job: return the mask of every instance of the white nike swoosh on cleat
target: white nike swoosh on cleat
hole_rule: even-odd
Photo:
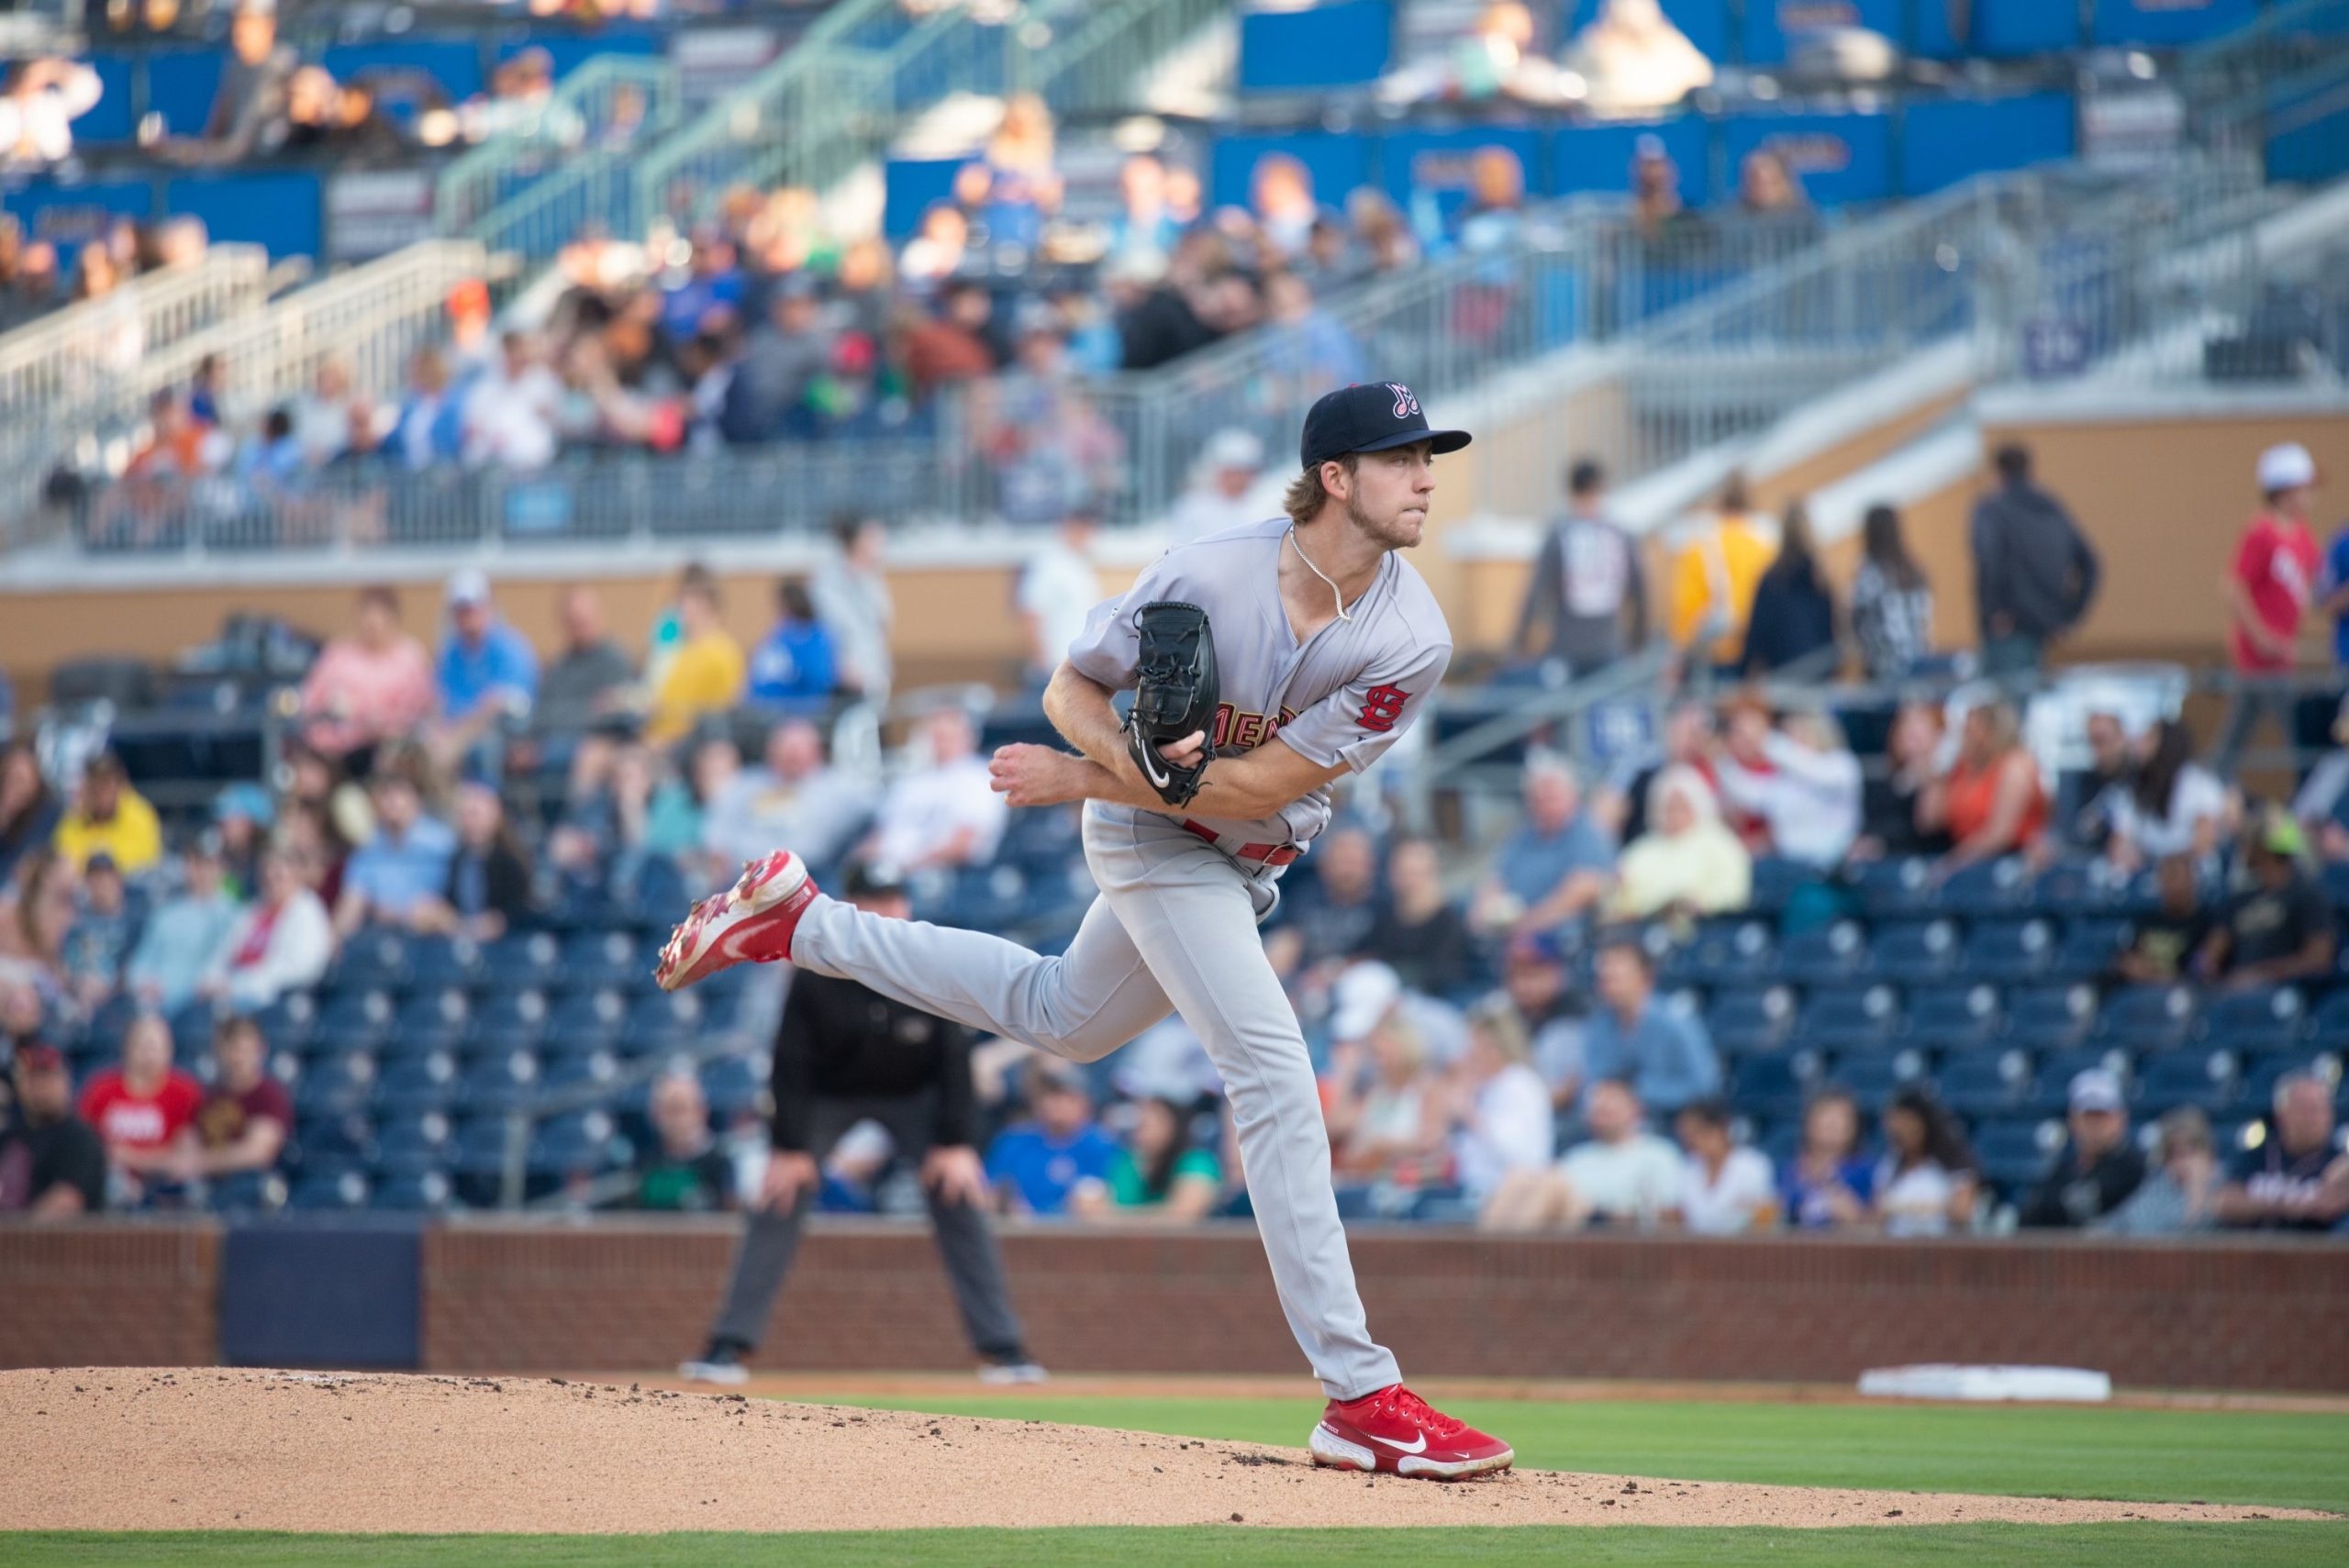
[[[1404,1454],[1419,1454],[1425,1451],[1428,1440],[1423,1432],[1409,1445],[1372,1434],[1365,1433],[1371,1440]]]

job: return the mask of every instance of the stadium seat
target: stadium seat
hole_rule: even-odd
[[[2334,862],[2327,865],[2322,873],[2321,884],[2336,912],[2349,913],[2349,862]]]
[[[375,1102],[378,1111],[386,1116],[413,1115],[447,1111],[456,1099],[459,1075],[455,1059],[450,1052],[436,1051],[418,1056],[402,1058],[386,1063],[378,1082]]]
[[[473,1036],[474,1052],[485,1055],[500,1055],[518,1051],[534,1051],[540,1046],[547,1028],[549,1006],[545,994],[534,989],[491,994],[484,998],[474,1012]]]
[[[1739,917],[1701,921],[1688,941],[1669,951],[1659,971],[1659,982],[1669,986],[1692,985],[1709,988],[1765,983],[1776,962],[1772,931],[1766,922]]]
[[[301,1053],[311,1042],[317,1018],[317,1006],[308,992],[294,992],[283,996],[252,1015],[273,1053]]]
[[[1998,1120],[1978,1124],[1973,1138],[1974,1151],[1982,1178],[2010,1196],[2039,1181],[2065,1143],[2064,1123],[2052,1118],[2037,1120]]]
[[[553,935],[545,931],[512,932],[487,946],[482,953],[484,985],[493,991],[503,992],[550,988],[557,983],[561,972],[562,947]]]
[[[2307,1032],[2308,1012],[2302,994],[2291,985],[2228,994],[2214,999],[2200,1017],[2196,1038],[2244,1053],[2261,1053],[2285,1050],[2300,1042]]]
[[[1969,976],[2001,984],[2027,983],[2042,976],[2052,967],[2055,951],[2054,929],[2044,919],[2036,918],[2019,921],[1983,921],[1970,930],[1965,948],[1964,969]]]
[[[293,1183],[287,1197],[287,1207],[303,1212],[324,1212],[364,1208],[370,1205],[370,1187],[365,1176],[355,1171],[306,1173]]]
[[[562,951],[559,984],[566,991],[590,991],[607,988],[618,990],[633,986],[650,972],[653,964],[633,929],[606,929],[576,931],[565,940]]]
[[[2307,1032],[2309,1043],[2314,1050],[2339,1052],[2349,1051],[2349,989],[2335,989],[2319,1002],[2310,1014]]]
[[[724,1123],[756,1110],[766,1087],[766,1062],[742,1054],[717,1058],[705,1064],[699,1076],[713,1115]]]
[[[621,1073],[618,1056],[608,1050],[582,1052],[567,1052],[552,1057],[543,1064],[540,1084],[541,1092],[550,1095],[567,1093],[573,1090],[610,1086],[618,1082]]]
[[[408,1213],[429,1213],[440,1211],[451,1206],[453,1196],[451,1184],[445,1173],[436,1170],[393,1177],[384,1182],[373,1194],[373,1207],[386,1211]]]
[[[408,984],[418,993],[449,990],[470,991],[484,982],[483,948],[471,939],[435,936],[411,938],[408,950]]]
[[[1796,1039],[1803,1046],[1832,1053],[1885,1049],[1900,1030],[1902,1022],[1898,995],[1889,985],[1874,985],[1862,990],[1831,990],[1815,993],[1802,1009],[1796,1027]]]
[[[1820,879],[1817,869],[1796,862],[1772,857],[1760,857],[1753,862],[1749,906],[1753,913],[1774,917],[1784,913],[1796,890]]]
[[[1828,1080],[1849,1094],[1865,1111],[1874,1114],[1881,1111],[1896,1094],[1909,1087],[1931,1088],[1923,1052],[1911,1049],[1852,1051],[1837,1058]]]
[[[325,1058],[309,1065],[295,1087],[295,1106],[303,1117],[341,1116],[365,1112],[373,1105],[378,1080],[374,1058],[363,1051],[352,1051]]]
[[[561,1176],[595,1175],[625,1164],[631,1152],[624,1140],[619,1139],[612,1117],[600,1109],[555,1118],[543,1124],[533,1138],[529,1157],[533,1173]]]
[[[2192,1034],[2196,1020],[2195,995],[2183,985],[2132,985],[2109,995],[2099,1010],[2088,1038],[2141,1053],[2173,1050],[2184,1044]]]
[[[2030,900],[2031,880],[2021,861],[2010,858],[1962,866],[1941,885],[1941,906],[1950,913],[1968,919],[1998,917],[2017,911]]]
[[[2077,1073],[2091,1069],[2108,1071],[2120,1077],[2125,1091],[2133,1081],[2137,1066],[2127,1052],[2109,1047],[2081,1046],[2040,1054],[2032,1091],[2034,1106],[2043,1115],[2059,1116],[2066,1112],[2069,1084]]]
[[[412,1176],[446,1168],[453,1155],[452,1133],[450,1120],[442,1112],[435,1111],[387,1120],[377,1129],[374,1165],[380,1174],[388,1177]]]
[[[1787,939],[1780,948],[1778,971],[1786,980],[1807,986],[1845,984],[1858,977],[1868,954],[1862,929],[1854,921],[1841,920],[1822,929],[1800,932]]]
[[[1790,1031],[1795,1015],[1793,993],[1782,985],[1756,991],[1727,991],[1716,995],[1705,1017],[1706,1028],[1718,1051],[1729,1058],[1775,1052],[1782,1047]]]
[[[478,1115],[459,1123],[453,1143],[453,1158],[449,1169],[459,1175],[495,1178],[505,1171],[508,1146],[509,1124],[504,1116]]]
[[[1798,1051],[1778,1054],[1750,1057],[1737,1064],[1734,1074],[1734,1103],[1742,1110],[1775,1120],[1798,1118],[1809,1097],[1820,1083],[1820,1062],[1816,1052]]]
[[[442,990],[414,992],[401,1006],[383,1048],[385,1055],[410,1055],[437,1051],[460,1051],[468,1043],[471,1009],[466,992],[451,986]]]
[[[357,1051],[374,1052],[382,1047],[391,1034],[395,1014],[393,997],[388,991],[375,990],[338,992],[321,1007],[310,1044],[313,1051],[339,1053]]]
[[[681,870],[674,862],[664,857],[650,857],[642,865],[618,905],[626,922],[639,931],[664,939],[675,923],[682,919],[695,899]]]
[[[608,988],[588,993],[573,993],[555,1004],[548,1017],[543,1035],[543,1050],[551,1054],[564,1055],[616,1051],[622,1045],[629,1011],[627,1001],[618,990]]]
[[[1927,1046],[1943,1049],[1987,1044],[1998,1031],[2001,1022],[1998,990],[1988,984],[1932,987],[1909,992],[1907,1010],[1908,1036]]]
[[[1950,1110],[1971,1120],[2016,1117],[2026,1114],[2033,1107],[2033,1079],[2031,1055],[2021,1049],[1990,1047],[1957,1051],[1945,1055],[1936,1076],[1938,1095]]]
[[[464,1070],[458,1085],[459,1101],[466,1110],[477,1113],[502,1113],[527,1106],[540,1093],[540,1063],[537,1055],[527,1049],[513,1049],[481,1054]]]
[[[1870,968],[1878,978],[1906,985],[1928,985],[1949,979],[1956,969],[1961,948],[1955,925],[1945,918],[1879,927],[1870,949]]]
[[[1854,888],[1867,915],[1876,918],[1930,916],[1936,907],[1936,890],[1932,885],[1929,862],[1918,857],[1876,861],[1859,869]]]
[[[94,1054],[103,1058],[111,1058],[118,1053],[122,1039],[141,1009],[137,999],[126,993],[118,993],[98,1006],[89,1021],[85,1039]]]
[[[2069,921],[2047,970],[2051,975],[2066,979],[2095,980],[2108,974],[2134,933],[2131,921],[2105,917],[2084,917]]]
[[[703,1028],[705,1009],[697,988],[672,994],[657,992],[636,999],[624,1024],[623,1045],[630,1055],[646,1055],[688,1049]]]
[[[2240,1089],[2237,1060],[2232,1052],[2223,1050],[2171,1051],[2143,1062],[2133,1097],[2140,1113],[2151,1118],[2182,1106],[2195,1106],[2215,1118],[2234,1108]]]
[[[2238,1103],[2245,1113],[2265,1114],[2271,1106],[2277,1081],[2289,1073],[2311,1070],[2321,1079],[2334,1085],[2336,1103],[2340,1100],[2343,1076],[2342,1058],[2337,1054],[2294,1049],[2243,1062]]]
[[[328,984],[336,991],[396,991],[406,985],[408,977],[407,939],[402,932],[370,927],[358,932],[345,943],[328,973]]]
[[[2094,990],[2085,985],[2027,987],[2008,993],[2005,1010],[2007,1038],[2019,1046],[2037,1051],[2062,1049],[2076,1045],[2087,1036],[2097,1018]]]
[[[2035,907],[2056,917],[2117,917],[2129,903],[2129,878],[2114,869],[2110,860],[2100,859],[2060,862],[2045,869],[2033,880],[2029,902]]]
[[[210,1000],[198,999],[183,1006],[170,1016],[169,1026],[177,1060],[184,1065],[191,1065],[209,1056],[212,1035],[223,1012]]]

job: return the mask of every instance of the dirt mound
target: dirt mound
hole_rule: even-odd
[[[1230,1522],[1270,1525],[1617,1524],[1831,1526],[2006,1520],[2034,1523],[2323,1517],[2268,1509],[1810,1489],[1527,1472],[1451,1485],[1313,1470],[1302,1451],[1075,1427],[852,1409],[556,1380],[205,1370],[72,1369],[0,1373],[0,1428],[54,1462],[20,1465],[0,1496],[0,1529],[232,1529],[342,1532],[622,1532]]]

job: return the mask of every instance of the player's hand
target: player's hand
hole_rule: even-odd
[[[942,1204],[984,1207],[988,1187],[983,1165],[975,1151],[966,1144],[934,1148],[922,1160],[919,1175],[924,1187],[934,1194]]]
[[[774,1151],[769,1158],[754,1207],[784,1215],[794,1211],[804,1195],[813,1194],[821,1184],[821,1173],[814,1157],[804,1151]]]
[[[1029,744],[1009,744],[996,750],[989,762],[990,787],[996,793],[1005,795],[1013,806],[1041,806],[1070,803],[1084,798],[1081,771],[1090,766],[1083,758],[1051,747]]]

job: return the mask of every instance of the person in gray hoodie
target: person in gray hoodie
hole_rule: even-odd
[[[1639,544],[1606,515],[1604,473],[1598,462],[1584,458],[1569,470],[1567,513],[1552,525],[1541,546],[1511,647],[1523,651],[1537,631],[1544,639],[1534,648],[1536,657],[1560,662],[1576,677],[1604,667],[1645,645],[1649,628],[1644,567]]]
[[[1971,536],[1985,673],[1995,676],[2033,673],[2042,665],[2047,644],[2077,626],[2092,602],[2100,576],[2100,561],[2063,503],[2032,483],[2030,450],[2010,442],[1994,455],[1999,487],[1978,501],[1972,515]]]

